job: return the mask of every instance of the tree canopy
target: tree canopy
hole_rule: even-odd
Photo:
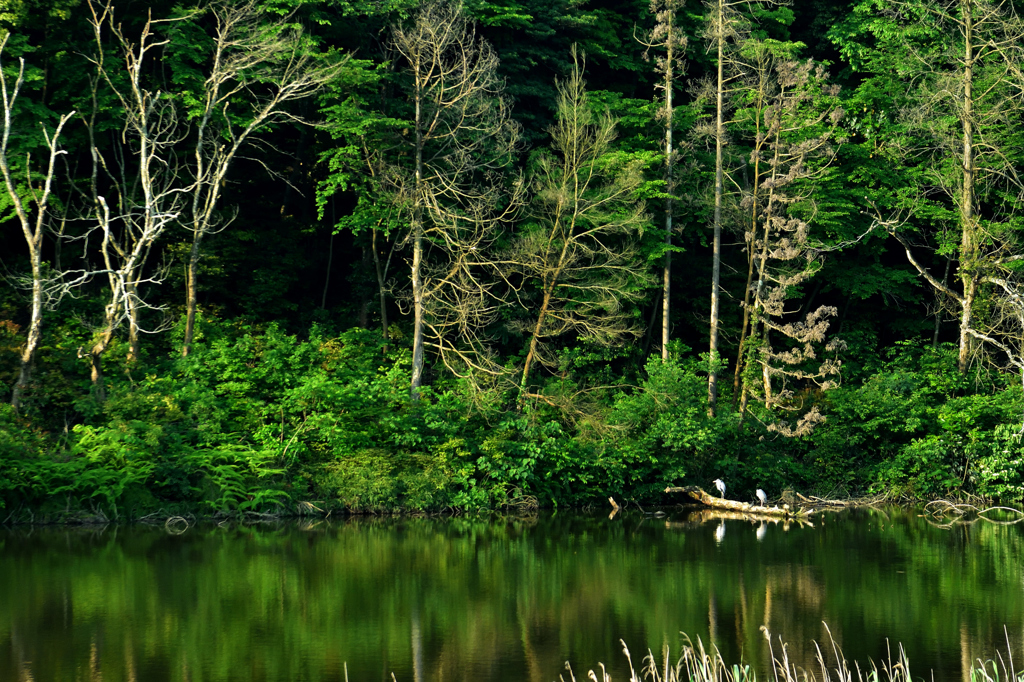
[[[199,4],[67,0],[16,3],[0,14],[3,117],[0,211],[0,509],[36,509],[56,494],[112,516],[171,506],[219,512],[296,509],[300,503],[354,510],[576,504],[613,495],[656,501],[665,487],[728,478],[732,490],[880,491],[913,497],[970,493],[1019,502],[1024,498],[1021,434],[1024,421],[1024,26],[1015,3],[992,0],[867,0],[835,3],[715,2],[404,0],[388,3],[276,0],[222,0]]]

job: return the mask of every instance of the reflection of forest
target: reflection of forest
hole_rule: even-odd
[[[638,668],[648,646],[660,657],[666,643],[677,657],[683,632],[719,646],[727,662],[747,661],[763,674],[771,668],[762,626],[787,643],[790,661],[814,671],[817,642],[829,642],[824,622],[849,660],[877,660],[901,641],[906,647],[915,677],[966,680],[964,662],[1006,651],[1003,624],[1007,624],[1017,661],[1024,660],[1024,544],[1020,528],[993,527],[932,528],[912,513],[860,511],[831,516],[811,527],[715,518],[704,521],[675,514],[664,520],[626,512],[613,519],[558,516],[532,520],[358,519],[318,525],[196,530],[175,537],[158,530],[18,531],[0,537],[0,584],[18,587],[0,591],[0,679],[45,681],[278,680],[340,681],[373,679],[424,682],[444,680],[555,680],[569,659],[580,679],[602,660],[616,679],[628,679],[619,639],[627,641]]]
[[[788,556],[780,563],[761,564],[754,575],[740,572],[734,611],[735,641],[745,643],[746,660],[756,660],[763,672],[769,669],[772,653],[764,646],[762,625],[771,633],[775,656],[780,656],[783,641],[790,662],[811,672],[820,667],[819,654],[833,671],[838,664],[837,651],[852,666],[896,660],[900,642],[910,651],[912,668],[919,676],[935,671],[935,679],[952,679],[958,671],[963,682],[971,682],[970,668],[988,663],[993,678],[997,677],[992,661],[1009,664],[1008,653],[1019,658],[1024,649],[1024,614],[1020,613],[1022,578],[1021,531],[989,526],[956,529],[946,538],[933,536],[908,516],[884,517],[878,526],[860,530],[860,539],[845,537],[844,550],[819,537],[831,549],[801,565]],[[723,616],[713,593],[709,601],[709,628],[714,638]],[[720,513],[700,520],[708,525],[720,523]],[[753,521],[746,518],[747,524],[734,524],[748,533]],[[882,543],[866,541],[875,533]],[[997,604],[1002,593],[1010,602]],[[893,629],[911,634],[896,636]],[[692,514],[686,525],[695,526]],[[932,543],[945,540],[945,548]],[[959,648],[959,658],[951,656]]]

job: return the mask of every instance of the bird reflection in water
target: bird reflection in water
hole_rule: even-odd
[[[767,523],[763,520],[756,531],[756,538],[758,542],[763,541],[767,531]]]
[[[724,520],[721,520],[715,532],[715,536],[716,544],[720,544],[723,540],[725,535],[725,525]]]

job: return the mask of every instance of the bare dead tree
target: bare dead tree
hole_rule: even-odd
[[[502,304],[492,293],[495,270],[491,252],[498,226],[512,219],[521,204],[522,183],[506,178],[505,171],[517,147],[519,134],[497,73],[498,59],[492,48],[478,36],[458,4],[433,0],[421,6],[412,25],[393,27],[393,43],[410,79],[410,95],[414,106],[413,135],[408,144],[414,162],[411,169],[393,163],[385,172],[409,218],[411,250],[411,304],[414,320],[411,395],[416,400],[423,381],[424,347],[429,344],[450,369],[465,377],[475,372],[494,375],[502,371],[492,360],[483,334]]]
[[[218,211],[226,179],[240,151],[245,145],[259,142],[258,135],[271,126],[284,122],[307,124],[312,123],[289,108],[291,103],[308,98],[321,91],[341,74],[349,58],[324,60],[311,53],[301,33],[288,17],[269,18],[259,2],[249,0],[241,3],[215,2],[207,10],[213,18],[212,51],[208,58],[209,69],[198,91],[191,94],[201,105],[192,113],[195,137],[182,142],[194,146],[192,164],[187,167],[189,200],[186,225],[192,236],[186,279],[186,322],[181,355],[188,355],[193,342],[196,318],[199,268],[204,238],[227,227],[232,218],[222,219]]]
[[[803,410],[802,401],[798,401],[792,383],[801,388],[813,387],[818,390],[826,390],[837,385],[833,378],[839,374],[841,363],[838,355],[846,346],[839,338],[827,339],[830,320],[837,312],[832,306],[820,306],[797,321],[785,322],[793,314],[785,308],[789,289],[807,280],[815,272],[813,251],[808,248],[808,223],[794,218],[769,217],[770,228],[765,231],[777,242],[766,254],[754,298],[755,313],[754,318],[756,336],[749,336],[751,361],[760,369],[760,381],[745,381],[741,411],[746,412],[746,400],[749,395],[763,403],[766,411],[783,414]],[[815,404],[799,417],[794,427],[782,419],[773,419],[768,425],[770,429],[787,436],[806,435],[818,423],[825,420]],[[773,262],[774,268],[766,267],[769,262]]]
[[[557,83],[558,103],[556,123],[551,130],[553,153],[539,156],[534,181],[535,196],[531,211],[536,222],[534,229],[523,229],[505,260],[510,268],[522,273],[526,288],[537,288],[541,303],[531,319],[515,326],[529,334],[529,346],[519,382],[521,403],[528,395],[529,381],[535,363],[552,367],[555,359],[545,350],[550,340],[572,331],[576,336],[608,346],[639,333],[627,304],[639,300],[650,277],[643,265],[633,240],[649,219],[635,193],[643,178],[637,160],[614,161],[608,157],[615,134],[615,123],[608,114],[595,114],[585,89],[582,60],[574,51],[574,67],[567,79]]]
[[[677,152],[673,143],[674,115],[673,97],[677,78],[682,75],[684,54],[687,44],[687,38],[676,22],[676,14],[683,6],[683,0],[652,0],[650,10],[655,16],[657,22],[653,30],[640,40],[647,49],[645,57],[654,49],[664,50],[664,56],[659,54],[655,59],[655,71],[662,76],[662,82],[655,86],[663,92],[664,103],[659,116],[664,125],[665,135],[664,151],[665,213],[664,262],[662,270],[662,287],[661,354],[663,360],[667,360],[670,335],[670,309],[672,246],[672,237],[674,226],[674,195],[676,191],[675,170]]]
[[[149,331],[142,326],[141,311],[152,308],[141,295],[142,286],[162,282],[162,271],[148,269],[150,256],[166,228],[178,221],[184,212],[186,183],[181,176],[181,171],[172,154],[186,134],[173,96],[147,87],[144,76],[155,51],[168,42],[155,37],[156,28],[167,21],[147,19],[137,40],[129,39],[116,21],[112,4],[102,6],[89,2],[90,20],[96,44],[96,52],[90,58],[96,70],[92,82],[92,112],[86,120],[92,164],[88,198],[87,219],[91,225],[83,239],[98,238],[102,268],[82,270],[74,285],[94,275],[106,275],[107,285],[103,316],[90,347],[78,353],[90,360],[92,381],[97,399],[104,399],[102,359],[118,329],[126,322],[129,330],[129,361],[140,357],[140,333]],[[100,145],[100,89],[112,95],[121,106],[123,128],[119,139],[108,150]],[[113,67],[106,60],[108,30],[123,61],[123,68]]]
[[[176,97],[153,84],[152,61],[171,41],[156,34],[197,15],[162,20],[149,17],[137,37],[128,36],[115,16],[113,4],[89,4],[96,47],[92,98],[94,110],[87,120],[92,161],[88,216],[93,226],[83,238],[98,238],[103,268],[78,272],[77,283],[97,274],[105,274],[108,286],[103,318],[90,348],[79,353],[90,359],[96,395],[103,399],[102,358],[120,325],[127,322],[131,361],[140,355],[140,333],[158,330],[143,328],[141,312],[151,307],[140,293],[144,285],[161,283],[164,272],[151,266],[150,257],[169,225],[184,224],[193,234],[187,277],[187,315],[183,355],[189,352],[194,332],[198,267],[203,237],[226,227],[230,220],[219,222],[218,206],[229,169],[244,144],[254,142],[260,130],[281,121],[306,122],[285,108],[287,103],[313,95],[339,74],[345,59],[323,64],[309,55],[299,34],[282,18],[265,21],[254,2],[235,5],[221,2],[210,7],[214,22],[212,66],[195,97],[201,106],[193,112],[193,127]],[[99,97],[112,95],[123,109],[123,131],[110,147],[101,144]],[[107,63],[108,42],[123,60],[123,67]]]
[[[31,154],[26,155],[24,170],[25,174],[24,185],[18,185],[8,161],[10,136],[13,128],[14,111],[24,80],[24,60],[20,58],[18,76],[11,90],[0,67],[0,87],[3,99],[3,131],[0,140],[0,167],[7,192],[22,230],[28,248],[31,270],[31,315],[24,346],[20,354],[20,368],[17,380],[12,390],[11,405],[18,411],[25,390],[30,383],[33,364],[42,335],[44,300],[44,289],[46,285],[42,252],[44,235],[50,227],[51,217],[48,212],[48,205],[51,198],[58,156],[64,153],[59,146],[59,139],[66,124],[74,115],[72,111],[61,116],[52,134],[42,125],[42,134],[49,154],[41,179],[34,174]],[[0,42],[1,57],[10,34],[6,34]]]

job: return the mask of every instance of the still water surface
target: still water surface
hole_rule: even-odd
[[[940,529],[912,511],[864,509],[832,514],[808,527],[712,519],[678,509],[661,518],[633,511],[613,518],[562,513],[527,519],[352,518],[315,523],[191,528],[177,536],[160,527],[0,530],[0,679],[39,682],[285,681],[330,682],[369,680],[423,682],[439,680],[552,682],[571,660],[579,680],[600,661],[607,663],[614,680],[628,680],[619,639],[625,639],[637,662],[648,647],[659,653],[666,644],[677,656],[682,632],[716,643],[728,662],[743,660],[764,673],[770,666],[762,625],[788,642],[791,660],[811,666],[815,641],[826,637],[825,622],[849,659],[883,658],[888,643],[905,645],[915,679],[963,680],[965,661],[1006,651],[1005,625],[1017,662],[1024,662],[1024,526],[968,525]]]

